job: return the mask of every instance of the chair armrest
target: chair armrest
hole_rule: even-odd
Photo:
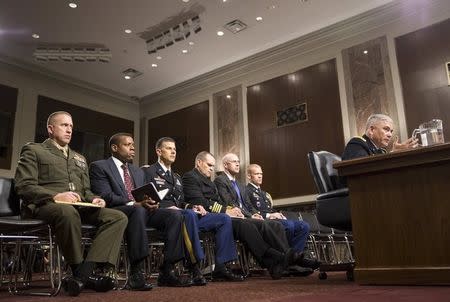
[[[349,193],[348,188],[343,188],[341,189],[335,190],[320,194],[317,196],[317,200],[330,199],[328,198],[341,197],[348,196]]]

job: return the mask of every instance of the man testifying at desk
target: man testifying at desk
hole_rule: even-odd
[[[145,281],[143,270],[144,261],[148,254],[148,239],[146,231],[146,227],[154,227],[164,233],[164,262],[160,270],[158,281],[159,286],[181,287],[190,285],[190,280],[183,280],[175,274],[174,264],[184,258],[184,246],[182,234],[183,216],[176,212],[165,209],[158,209],[153,200],[135,200],[131,192],[133,189],[144,185],[144,174],[142,170],[131,163],[135,155],[134,142],[131,134],[123,133],[117,133],[112,136],[109,141],[111,157],[107,159],[93,162],[90,166],[90,173],[92,190],[104,198],[108,207],[114,208],[123,212],[128,216],[129,222],[125,233],[127,242],[130,262],[130,277],[128,283],[129,288],[133,290],[148,290],[153,287]]]
[[[382,114],[373,114],[367,119],[365,134],[361,137],[353,137],[347,144],[342,155],[342,160],[347,160],[377,154],[383,154],[387,153],[387,148],[392,138],[394,127],[393,121],[389,116]],[[398,137],[396,137],[392,147],[392,152],[401,150],[405,150],[418,147],[418,142],[416,138],[410,138],[402,143],[398,143]]]
[[[211,179],[215,164],[215,159],[212,154],[206,151],[199,152],[195,159],[195,168],[183,175],[183,187],[186,202],[202,205],[208,211],[214,213],[225,213],[232,217],[232,221],[234,237],[244,243],[255,257],[257,261],[268,269],[273,279],[280,279],[284,270],[293,260],[293,251],[289,249],[283,227],[277,223],[279,229],[275,230],[263,221],[252,219],[245,219],[244,214],[234,205],[222,200],[215,183]]]
[[[186,246],[192,246],[193,251],[189,253],[196,257],[193,272],[193,283],[199,285],[204,285],[205,281],[199,270],[198,262],[204,259],[204,253],[201,246],[199,236],[199,231],[208,232],[213,232],[215,237],[215,268],[213,272],[213,280],[239,281],[243,281],[243,277],[235,274],[225,265],[237,258],[236,246],[234,240],[231,220],[228,215],[221,213],[210,213],[205,210],[202,205],[198,205],[187,203],[184,200],[183,187],[180,176],[172,171],[172,165],[175,161],[176,157],[176,147],[175,142],[172,138],[164,137],[158,140],[155,146],[155,149],[158,156],[158,161],[150,166],[143,168],[146,178],[146,182],[152,182],[159,191],[165,189],[169,190],[161,202],[160,206],[164,208],[180,211],[184,214],[186,227],[190,243]]]
[[[84,157],[70,149],[68,145],[71,141],[73,126],[71,114],[59,110],[48,117],[47,126],[49,138],[42,143],[28,143],[22,148],[15,177],[15,184],[18,195],[24,200],[22,206],[22,215],[28,218],[42,219],[51,225],[66,262],[70,265],[73,276],[66,277],[63,281],[62,287],[72,296],[78,296],[84,287],[100,291],[108,291],[114,287],[114,281],[111,277],[93,275],[96,264],[100,263],[114,267],[118,257],[123,233],[127,224],[127,218],[122,212],[105,208],[105,201],[91,193],[87,165]],[[81,236],[81,223],[91,224],[97,226],[97,232],[84,260]],[[100,207],[83,207],[57,203],[56,201],[69,203],[82,202],[88,202]]]

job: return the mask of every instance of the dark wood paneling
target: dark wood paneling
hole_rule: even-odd
[[[155,144],[158,139],[164,136],[172,137],[176,141],[177,149],[177,159],[173,166],[174,170],[178,173],[182,174],[192,169],[194,165],[194,161],[195,157],[200,151],[209,150],[209,105],[207,101],[151,119],[148,122],[148,164],[156,162],[157,158],[155,151]]]
[[[344,147],[344,142],[336,64],[334,59],[301,70],[289,75],[283,76],[249,87],[247,91],[249,137],[250,149],[250,162],[260,164],[264,172],[264,188],[276,198],[283,198],[316,193],[306,156],[307,152],[313,150],[326,150],[340,155]],[[307,102],[308,121],[278,128],[275,120],[276,112],[302,102]]]
[[[134,130],[134,122],[132,121],[102,113],[43,96],[39,96],[38,101],[36,117],[36,127],[35,142],[41,142],[48,137],[46,124],[49,114],[56,111],[65,111],[71,114],[74,125],[74,129],[70,145],[72,149],[76,150],[83,154],[89,162],[110,157],[110,151],[108,143],[111,136],[116,133],[120,132],[124,132],[133,134]]]
[[[410,136],[413,130],[421,123],[436,118],[442,119],[444,126],[444,136],[448,141],[450,137],[450,88],[448,85],[445,63],[450,61],[450,22],[450,18],[445,21],[396,38],[396,43],[397,57],[403,92],[408,133]]]
[[[4,85],[0,85],[0,169],[7,169],[7,170],[11,168],[11,160],[13,145],[14,123],[17,104],[18,89]]]

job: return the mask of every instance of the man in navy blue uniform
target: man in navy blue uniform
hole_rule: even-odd
[[[382,114],[373,114],[367,119],[365,134],[362,136],[353,137],[347,144],[342,155],[342,160],[346,160],[378,154],[382,154],[387,153],[387,149],[392,138],[394,127],[394,122],[389,116]],[[416,138],[409,138],[403,143],[398,143],[398,137],[396,137],[392,147],[392,151],[404,150],[418,147],[418,142]]]
[[[158,205],[152,200],[135,200],[130,190],[144,185],[144,174],[140,168],[135,166],[131,163],[135,155],[134,146],[134,141],[131,134],[123,133],[117,133],[111,137],[109,143],[112,156],[107,159],[93,162],[90,166],[91,187],[93,192],[101,196],[106,202],[107,207],[113,208],[124,212],[128,217],[128,225],[125,231],[125,237],[128,247],[128,254],[130,262],[130,274],[128,282],[129,288],[133,290],[146,290],[151,289],[151,285],[146,281],[143,272],[143,265],[149,251],[146,227],[153,227],[164,233],[164,262],[160,270],[158,281],[159,286],[181,287],[191,285],[191,280],[184,280],[177,275],[174,270],[174,264],[185,258],[185,252],[182,231],[184,217],[176,212],[164,209],[158,209]]]
[[[281,213],[274,210],[270,194],[262,190],[261,187],[263,179],[263,173],[261,167],[256,164],[250,164],[247,169],[247,177],[249,181],[246,187],[246,193],[247,197],[256,210],[258,211],[261,217],[267,220],[275,220],[279,222],[284,226],[286,234],[290,247],[294,249],[299,254],[303,253],[307,239],[309,235],[309,224],[300,220],[292,220],[288,219]],[[320,264],[319,262],[303,257],[300,264],[305,267],[312,269],[317,269]]]
[[[199,236],[199,231],[212,232],[215,234],[216,255],[216,265],[213,274],[213,280],[243,281],[243,277],[239,275],[234,274],[227,268],[226,263],[233,261],[237,258],[236,248],[234,240],[231,219],[228,215],[211,213],[207,212],[202,205],[196,205],[185,202],[184,198],[182,181],[180,176],[172,171],[172,165],[176,158],[176,145],[174,139],[167,137],[163,137],[158,140],[155,146],[156,153],[158,157],[158,161],[151,165],[143,168],[145,176],[146,182],[152,182],[159,191],[166,189],[169,190],[161,202],[159,207],[181,212],[185,219],[185,223],[190,242],[186,244],[186,247],[192,247],[193,251],[189,254],[196,256],[191,261],[191,265],[195,265],[195,271],[198,271],[198,262],[204,258],[204,253],[201,246]],[[200,283],[205,283],[204,278],[198,279],[194,276],[192,281]]]

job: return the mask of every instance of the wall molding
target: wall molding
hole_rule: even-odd
[[[446,5],[445,0],[424,1],[416,0],[396,0],[392,2],[313,32],[271,48],[256,54],[201,75],[141,98],[141,105],[145,105],[170,99],[186,98],[189,95],[199,94],[213,86],[219,86],[224,83],[255,73],[272,65],[281,63],[306,54],[323,47],[353,37],[389,24],[397,21],[401,19],[418,13],[424,10],[435,6]]]

